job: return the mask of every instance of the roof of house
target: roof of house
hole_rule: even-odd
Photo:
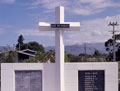
[[[36,52],[36,51],[28,49],[23,49],[25,50],[21,50],[25,52],[25,51],[29,51],[37,53]]]
[[[16,51],[19,53],[30,56],[34,57],[36,52],[37,51],[35,51],[28,49],[24,49],[26,50]]]

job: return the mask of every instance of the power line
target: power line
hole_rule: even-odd
[[[113,36],[113,59],[114,63],[116,60],[116,56],[115,45],[116,41],[115,37],[115,33],[119,31],[117,31],[115,30],[115,26],[116,26],[120,25],[116,22],[111,23],[111,21],[108,25],[108,26],[112,26],[113,28],[113,30],[109,32],[112,32]]]

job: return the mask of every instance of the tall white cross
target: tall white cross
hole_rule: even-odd
[[[79,32],[80,28],[80,22],[64,22],[64,7],[60,6],[58,7],[56,7],[55,10],[55,16],[56,20],[55,23],[51,23],[39,22],[39,30],[42,31],[55,31],[55,55],[56,71],[56,91],[64,91],[64,44],[63,35],[64,31],[74,31],[78,30]]]

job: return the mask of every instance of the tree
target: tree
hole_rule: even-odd
[[[36,56],[35,54],[35,58],[25,60],[23,61],[28,63],[31,62],[33,63],[36,62],[46,63],[45,62],[55,63],[55,51],[54,50],[50,50],[46,52],[37,51]],[[70,62],[70,61],[66,52],[65,53],[65,62]]]
[[[0,63],[4,63],[6,59],[5,53],[0,53]]]
[[[116,53],[116,58],[117,56],[116,60],[120,61],[120,47],[119,45],[118,51]]]
[[[37,62],[42,62],[40,63],[47,62],[46,56],[45,53],[38,51],[36,54],[35,59]]]
[[[12,63],[17,62],[17,53],[14,51],[8,51],[10,52],[0,53],[0,62],[3,63]]]
[[[17,62],[18,58],[17,60],[17,53],[14,51],[9,51],[8,56],[6,56],[6,61],[4,62],[9,63],[13,63]]]
[[[113,39],[108,39],[105,43],[106,51],[108,51],[109,55],[107,56],[108,60],[112,60],[113,58]],[[120,41],[120,34],[116,34],[118,35],[115,35],[116,44],[115,45],[117,50],[116,53],[116,60],[120,60],[120,54],[119,56],[120,52],[120,43],[116,41]]]
[[[30,49],[36,51],[45,52],[44,49],[44,47],[42,45],[35,41],[27,43],[22,46],[22,50],[25,49]]]
[[[27,63],[37,63],[37,60],[34,58],[30,58],[32,59],[26,59],[22,62]]]
[[[50,62],[54,63],[55,61],[55,51],[51,50],[50,49],[47,53],[46,51],[46,57],[48,62]]]
[[[96,49],[93,55],[94,56],[101,56],[101,53]]]
[[[81,56],[77,55],[69,54],[67,54],[68,60],[70,62],[81,62]]]
[[[17,51],[18,50],[21,50],[24,44],[23,40],[24,42],[24,39],[22,35],[21,34],[18,38],[18,42],[16,46]]]
[[[64,58],[65,62],[70,62],[70,60],[69,60],[67,52],[65,51],[64,57],[66,58]]]

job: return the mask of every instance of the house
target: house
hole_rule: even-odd
[[[35,57],[36,51],[35,51],[28,49],[24,49],[26,50],[17,51],[18,55],[18,62],[21,62],[26,59],[30,59],[34,57]]]

